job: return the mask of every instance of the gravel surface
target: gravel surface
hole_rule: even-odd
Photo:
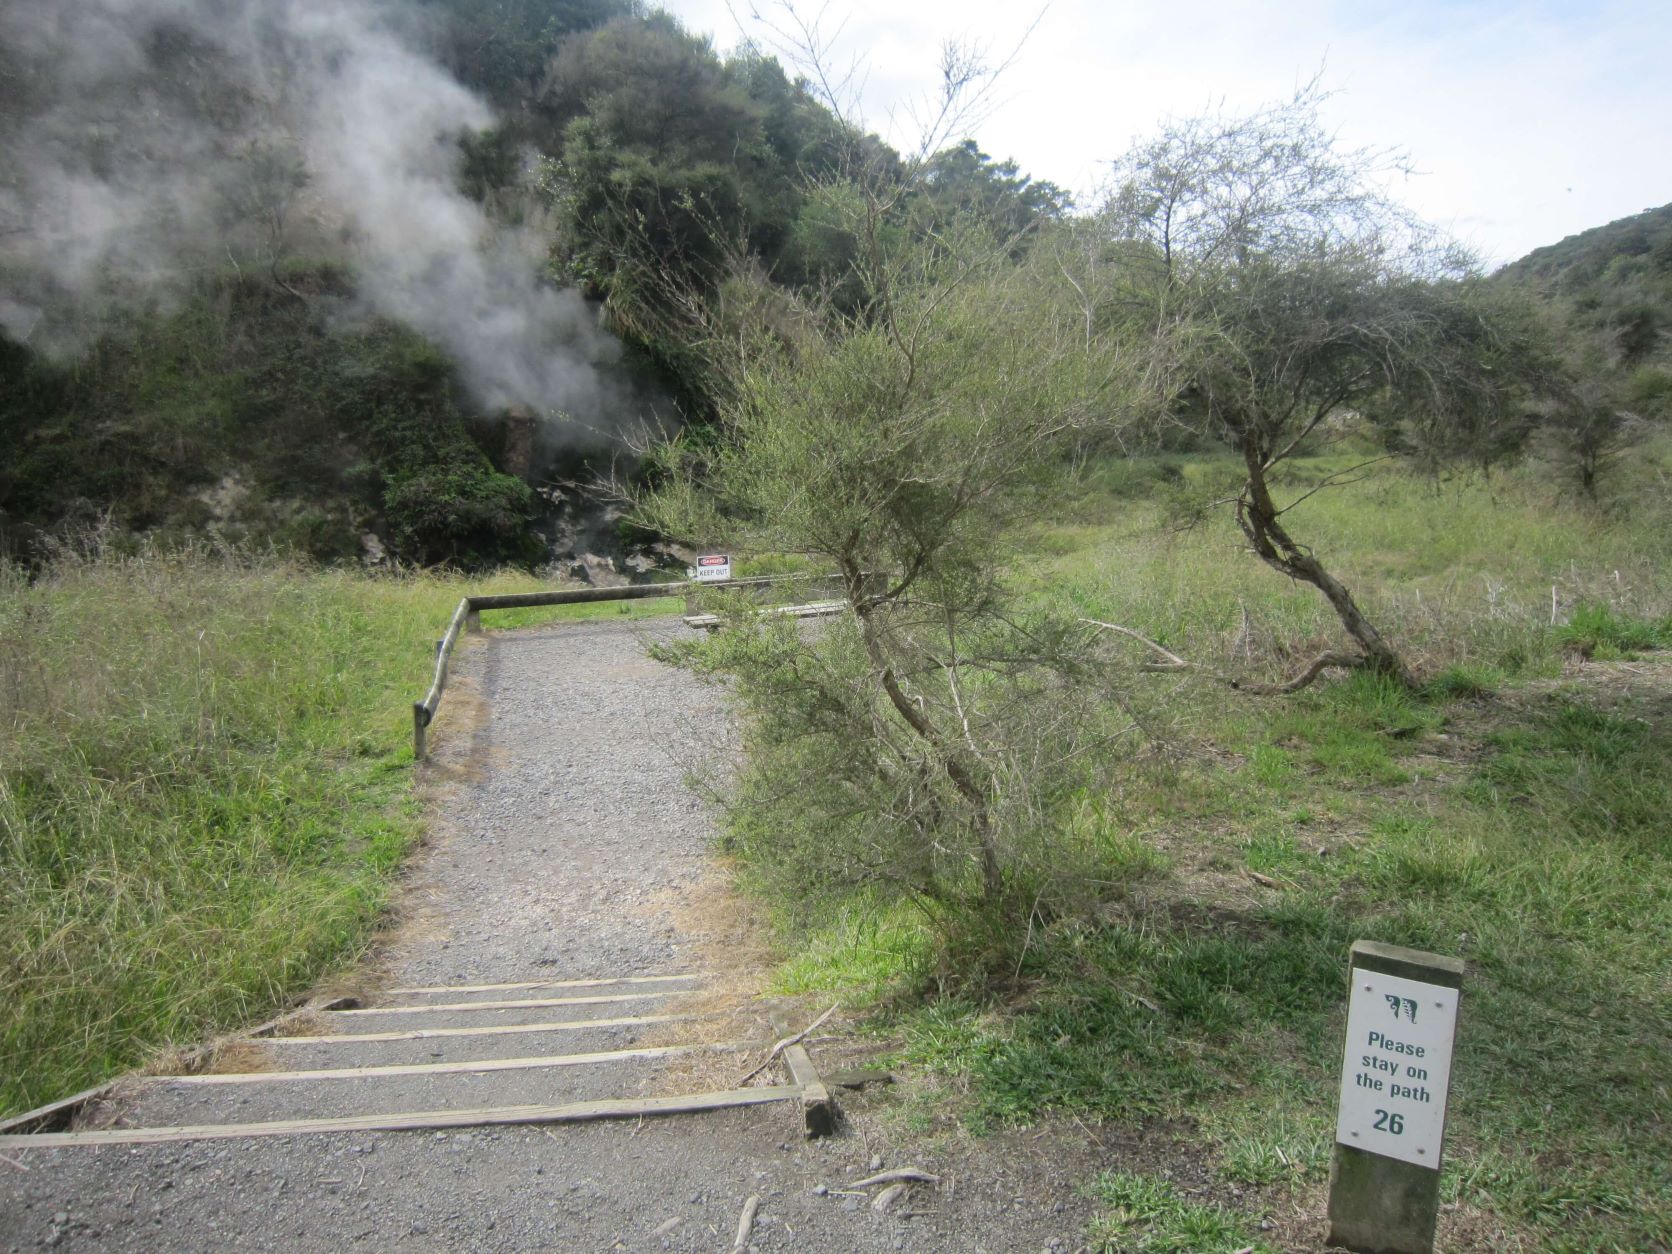
[[[849,1118],[839,1136],[806,1142],[795,1103],[648,1120],[469,1130],[324,1134],[272,1139],[12,1151],[0,1166],[0,1249],[224,1250],[234,1245],[287,1250],[729,1250],[746,1199],[761,1198],[748,1250],[1068,1251],[1078,1247],[1087,1205],[1076,1184],[1096,1167],[1084,1147],[1022,1136],[977,1143],[956,1135],[913,1146],[889,1111],[918,1091],[908,1079],[894,1090],[843,1099]],[[690,995],[699,981],[453,994],[396,994],[397,987],[683,975],[715,965],[712,941],[690,926],[691,909],[715,874],[707,854],[713,819],[686,778],[726,760],[728,725],[721,694],[647,658],[645,641],[686,629],[676,623],[589,623],[498,633],[462,649],[435,732],[429,791],[434,833],[406,889],[406,920],[362,978],[370,1008],[549,997],[626,996],[631,1000],[548,1007],[328,1016],[330,1034],[630,1018],[710,1009],[742,985]],[[140,1082],[90,1116],[99,1126],[201,1124],[570,1101],[684,1091],[732,1085],[741,1067],[621,1059],[607,1063],[500,1072],[203,1086]],[[747,1001],[720,1020],[374,1042],[336,1040],[265,1046],[251,1069],[286,1070],[528,1057],[713,1039],[716,1022],[758,1044],[770,1038],[764,1014]],[[919,1186],[885,1215],[845,1187],[872,1169],[911,1163],[942,1175],[940,1187]]]

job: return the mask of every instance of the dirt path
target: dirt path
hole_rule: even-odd
[[[313,1026],[329,1036],[238,1051],[237,1067],[252,1072],[384,1067],[637,1051],[593,1064],[285,1082],[141,1083],[93,1115],[99,1126],[195,1125],[583,1101],[730,1087],[749,1055],[709,1052],[647,1054],[677,1045],[760,1045],[770,1038],[763,1007],[750,995],[758,977],[706,854],[712,819],[685,776],[724,757],[728,724],[717,694],[645,657],[645,640],[683,628],[592,623],[496,634],[464,651],[440,722],[431,776],[434,835],[407,894],[407,922],[365,974],[366,1011]],[[1025,1135],[976,1145],[957,1137],[909,1147],[900,1139],[888,1096],[855,1098],[840,1136],[807,1142],[795,1102],[639,1121],[399,1132],[342,1132],[270,1139],[24,1150],[0,1168],[0,1249],[224,1250],[235,1245],[270,1249],[729,1250],[746,1199],[761,1199],[751,1250],[1074,1250],[1088,1205],[1075,1186],[1094,1165]],[[892,1167],[909,1160],[946,1178],[882,1215],[842,1189],[877,1163]],[[561,1003],[477,1011],[469,1003],[507,1000]],[[478,990],[468,986],[515,983],[546,987]],[[473,1034],[486,1024],[523,1031]]]

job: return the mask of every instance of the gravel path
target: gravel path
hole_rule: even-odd
[[[679,1043],[761,1043],[770,1038],[740,949],[717,953],[712,915],[711,817],[686,777],[725,761],[728,725],[719,693],[647,658],[645,641],[686,629],[674,622],[635,626],[594,622],[495,634],[462,650],[435,733],[430,803],[434,834],[406,893],[406,921],[363,977],[369,1014],[330,1015],[323,1038],[264,1046],[243,1070],[369,1067],[615,1051]],[[0,1249],[221,1250],[237,1245],[282,1250],[729,1250],[745,1199],[761,1198],[751,1250],[1073,1250],[1086,1207],[1074,1184],[1092,1165],[1025,1137],[973,1145],[956,1137],[914,1147],[899,1144],[888,1109],[905,1097],[863,1095],[843,1102],[851,1117],[841,1136],[806,1142],[795,1103],[648,1120],[424,1132],[347,1133],[141,1146],[25,1150],[0,1165]],[[141,1127],[553,1103],[730,1087],[742,1067],[736,1055],[707,1054],[506,1071],[204,1085],[141,1082],[96,1113],[97,1121]],[[909,1158],[947,1179],[881,1215],[842,1188],[877,1164],[897,1166]],[[685,978],[564,988],[428,993],[399,989],[653,977]],[[426,1008],[463,1002],[608,996],[625,1000],[487,1010]],[[413,1037],[415,1030],[556,1023],[576,1026],[480,1036]],[[688,1014],[676,1023],[619,1022]],[[404,1039],[344,1041],[365,1032]]]

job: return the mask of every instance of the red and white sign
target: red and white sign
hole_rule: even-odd
[[[700,582],[730,581],[731,577],[731,560],[729,555],[702,555],[697,558],[696,579]]]

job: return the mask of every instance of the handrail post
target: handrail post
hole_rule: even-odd
[[[468,634],[481,634],[482,630],[481,619],[481,610],[472,607],[467,610],[465,621],[465,629]]]
[[[427,727],[429,719],[429,712],[424,702],[415,702],[413,706],[413,741],[415,762],[425,761],[427,750]]]

